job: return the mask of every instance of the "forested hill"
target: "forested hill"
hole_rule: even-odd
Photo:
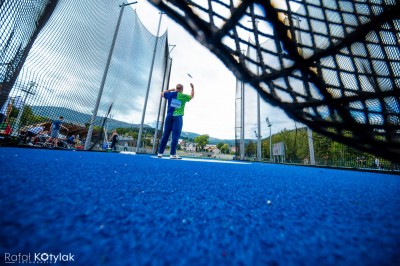
[[[92,116],[88,114],[83,113],[67,108],[63,107],[45,106],[31,106],[32,111],[35,115],[48,114],[50,113],[55,115],[53,117],[49,117],[49,120],[55,119],[59,116],[64,116],[66,122],[72,121],[83,125],[89,123],[90,123]],[[129,123],[113,119],[109,119],[108,125],[108,131],[117,128],[139,128],[141,125]],[[220,139],[209,136],[209,144],[217,144],[220,142],[226,143],[232,146],[236,143],[234,139]],[[206,132],[202,133],[182,132],[181,137],[185,139],[189,139],[194,140],[194,138],[203,134],[207,134]],[[103,117],[97,116],[96,120],[98,125],[102,121]],[[148,125],[144,125],[144,128],[153,128]]]

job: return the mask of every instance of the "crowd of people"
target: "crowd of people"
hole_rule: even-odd
[[[79,135],[69,134],[69,129],[62,124],[64,119],[65,118],[61,116],[52,122],[48,131],[46,128],[47,123],[42,123],[33,125],[24,130],[21,135],[22,143],[31,146],[56,147],[67,148],[80,148],[82,145],[82,140]],[[61,134],[59,130],[64,130],[65,134]]]
[[[41,123],[30,126],[21,131],[20,137],[22,144],[33,146],[39,146],[51,148],[51,147],[66,148],[72,148],[83,149],[84,140],[78,135],[68,133],[70,132],[69,128],[63,125],[64,117],[60,116],[59,118],[53,121],[49,127],[48,124],[50,123]],[[116,130],[113,131],[107,143],[111,143],[103,149],[110,149],[116,152],[117,148],[118,138],[119,136]],[[129,145],[125,142],[124,151],[127,151]],[[46,126],[50,128],[46,129]],[[59,132],[62,130],[62,133]]]

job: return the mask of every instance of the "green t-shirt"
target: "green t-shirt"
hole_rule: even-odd
[[[169,100],[168,109],[168,113],[169,115],[178,116],[183,116],[184,112],[185,104],[191,100],[191,99],[190,95],[188,95],[178,92],[172,92],[164,94],[164,97]]]

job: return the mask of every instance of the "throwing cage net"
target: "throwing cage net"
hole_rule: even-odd
[[[283,109],[289,117],[332,139],[362,150],[393,161],[399,161],[400,153],[400,2],[395,0],[356,0],[352,1],[314,0],[236,1],[232,0],[186,1],[151,1],[180,24],[200,42],[219,57],[230,70],[242,81],[254,87],[261,98],[273,105]],[[253,54],[249,55],[245,50],[253,50]]]
[[[65,139],[72,135],[79,136],[83,146],[90,124],[94,125],[93,139],[95,144],[106,135],[103,128],[137,128],[140,123],[143,112],[147,87],[150,81],[147,110],[144,122],[146,128],[154,128],[158,120],[160,93],[168,84],[171,61],[169,57],[167,33],[159,37],[151,34],[140,21],[136,12],[131,8],[121,4],[122,1],[90,0],[86,1],[72,0],[6,0],[0,2],[0,82],[1,134],[21,138],[32,128],[40,124],[45,126],[45,131],[51,131],[51,121],[61,116],[65,117],[63,124],[69,130],[60,129],[60,139]],[[94,112],[98,96],[100,99],[98,109]],[[129,146],[135,146],[131,137]],[[110,52],[115,37],[114,50]],[[109,69],[105,68],[109,59]],[[99,93],[103,81],[103,91]]]

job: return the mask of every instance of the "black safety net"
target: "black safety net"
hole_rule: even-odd
[[[168,40],[166,32],[158,38],[150,33],[141,22],[132,6],[126,4],[122,5],[122,1],[90,0],[86,1],[72,0],[45,1],[41,0],[5,0],[0,3],[0,42],[1,57],[0,62],[1,100],[0,104],[2,117],[0,133],[22,140],[28,130],[38,125],[44,125],[46,132],[50,130],[51,122],[60,116],[64,117],[63,124],[68,130],[61,128],[60,139],[65,139],[72,135],[79,136],[83,147],[89,131],[92,138],[91,147],[107,135],[104,129],[140,127],[148,86],[149,91],[144,123],[146,127],[155,127],[159,118],[160,92],[167,83],[170,60],[168,56]],[[152,67],[153,54],[154,63]]]
[[[393,0],[357,0],[353,1],[325,0],[306,0],[236,1],[232,0],[186,1],[151,1],[179,23],[199,41],[219,57],[241,82],[251,85],[262,100],[283,110],[288,117],[336,141],[393,161],[399,161],[400,153],[400,2]],[[255,119],[256,114],[252,112],[244,115],[245,119]],[[238,109],[235,116],[240,117]],[[256,107],[256,100],[251,104]]]

